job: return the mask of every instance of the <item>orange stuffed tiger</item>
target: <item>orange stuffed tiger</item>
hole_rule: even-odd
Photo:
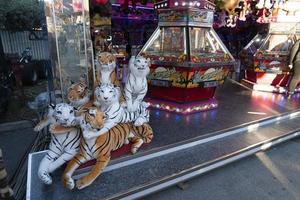
[[[107,52],[103,52],[98,55],[98,61],[100,65],[99,69],[97,69],[96,78],[96,82],[95,86],[99,85],[102,83],[110,83],[117,86],[120,86],[120,84],[115,71],[116,65],[116,57],[111,53]]]
[[[63,184],[69,189],[73,189],[75,186],[74,180],[72,179],[72,175],[77,168],[82,164],[89,160],[96,159],[97,161],[95,165],[92,169],[90,173],[82,178],[76,181],[76,186],[79,190],[88,186],[101,174],[103,170],[107,165],[110,160],[112,151],[117,149],[121,147],[128,142],[129,138],[132,142],[131,151],[134,155],[139,148],[143,143],[150,143],[153,137],[153,133],[152,129],[149,124],[143,124],[142,126],[136,127],[129,123],[125,123],[123,124],[119,124],[114,127],[104,134],[96,138],[88,139],[82,138],[80,152],[68,163],[63,175],[62,180]],[[95,107],[91,107],[82,113],[80,125],[84,136],[85,132],[94,132],[98,131],[103,127],[104,113]]]
[[[103,52],[98,55],[98,61],[100,65],[99,69],[96,70],[96,80],[94,85],[94,89],[98,86],[102,84],[112,84],[121,88],[121,85],[117,77],[116,70],[115,72],[116,64],[116,57],[111,53],[107,52]],[[119,99],[121,104],[124,103],[125,103],[125,99],[123,95],[124,94],[121,94]]]
[[[93,101],[90,100],[90,95],[88,87],[85,83],[81,82],[80,82],[72,84],[68,89],[68,92],[67,97],[70,103],[70,104],[78,109],[84,109],[84,108],[92,106],[93,102]]]

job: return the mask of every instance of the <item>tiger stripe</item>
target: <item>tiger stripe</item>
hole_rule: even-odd
[[[89,185],[99,176],[110,160],[111,156],[111,152],[118,149],[123,146],[128,138],[132,139],[131,152],[134,153],[138,150],[143,143],[150,143],[153,138],[153,133],[152,129],[149,124],[146,123],[141,126],[136,127],[131,123],[120,123],[115,126],[108,131],[104,134],[99,136],[95,139],[93,138],[87,141],[83,138],[82,138],[80,151],[67,165],[62,177],[63,184],[70,189],[73,189],[74,185],[69,183],[74,183],[72,176],[73,172],[83,163],[89,160],[96,158],[97,160],[96,164],[92,169],[90,173],[76,182],[77,188],[81,189]],[[87,110],[83,115],[90,115],[83,118],[91,120],[84,122],[92,126],[96,124],[94,123],[100,121],[96,119],[97,114],[92,116]],[[101,126],[96,123],[97,127]],[[98,113],[102,111],[97,110]],[[83,132],[84,135],[84,129]]]

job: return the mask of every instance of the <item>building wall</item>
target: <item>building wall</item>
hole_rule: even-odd
[[[47,37],[43,37],[43,32],[41,31],[36,31],[34,32],[37,37],[38,38],[42,38],[44,39],[29,39],[31,38],[35,38],[29,31],[15,32],[0,30],[0,33],[4,51],[5,55],[6,54],[18,53],[20,56],[22,52],[23,52],[25,48],[30,47],[32,50],[32,59],[39,60],[49,59],[49,53],[48,42]]]

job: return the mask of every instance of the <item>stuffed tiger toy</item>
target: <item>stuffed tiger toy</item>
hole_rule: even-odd
[[[107,52],[103,52],[98,55],[98,61],[100,65],[99,69],[96,70],[96,81],[94,85],[96,87],[102,84],[112,84],[116,86],[121,87],[121,85],[117,77],[115,69],[116,67],[116,57],[111,53]],[[125,103],[125,99],[123,95],[124,94],[121,94],[119,99],[121,103]]]
[[[89,92],[88,87],[85,83],[81,82],[80,82],[72,84],[68,89],[68,92],[67,97],[70,103],[70,105],[75,107],[78,109],[82,106],[86,104],[90,101],[90,96]]]
[[[139,105],[137,111],[133,112],[129,112],[127,109],[120,105],[119,101],[120,89],[110,84],[103,84],[96,88],[95,92],[96,100],[93,105],[95,105],[101,108],[101,109],[105,114],[105,120],[103,128],[95,134],[85,134],[86,139],[90,139],[92,137],[97,137],[105,133],[115,126],[119,123],[123,123],[134,122],[134,126],[140,126],[145,123],[149,122],[149,111],[147,110],[148,104],[144,102]]]
[[[77,168],[82,164],[89,160],[96,159],[97,161],[95,165],[92,169],[90,173],[82,178],[76,181],[76,186],[78,189],[82,189],[90,185],[102,172],[107,165],[110,160],[112,151],[118,149],[123,146],[126,142],[127,138],[130,138],[132,142],[131,151],[132,153],[136,153],[136,152],[143,143],[150,143],[153,137],[153,133],[152,129],[149,124],[143,124],[142,126],[136,127],[129,123],[124,123],[117,125],[111,129],[106,133],[96,138],[88,139],[82,138],[81,142],[80,151],[72,160],[68,162],[62,177],[62,181],[65,186],[70,189],[73,189],[75,186],[74,180],[72,179],[72,175]],[[104,124],[104,113],[100,111],[100,108],[92,107],[83,112],[81,116],[81,120],[80,124],[83,134],[90,133],[97,133],[99,129],[103,128]]]
[[[146,94],[148,89],[147,78],[148,73],[149,74],[150,70],[149,65],[150,67],[150,60],[140,56],[136,57],[131,57],[131,58],[129,62],[129,72],[125,86],[125,97],[127,105],[127,109],[130,111],[136,111]]]
[[[48,184],[52,184],[52,179],[50,174],[66,162],[70,160],[76,155],[79,150],[80,141],[81,137],[80,129],[75,127],[77,120],[75,114],[75,108],[65,103],[61,103],[51,108],[52,116],[49,117],[51,124],[49,128],[49,132],[51,133],[51,139],[48,151],[46,155],[40,163],[38,171],[38,176],[43,183]],[[40,125],[39,124],[36,126],[43,126],[46,124]]]
[[[109,83],[120,86],[120,84],[115,71],[116,65],[116,57],[112,54],[108,52],[103,52],[98,55],[98,61],[100,65],[99,69],[97,69],[96,80],[96,84],[94,85],[98,85],[104,83]]]
[[[86,84],[82,82],[78,82],[80,83],[75,83],[71,85],[68,89],[68,93],[67,97],[69,101],[71,106],[73,106],[77,109],[85,109],[83,108],[89,107],[93,105],[93,103],[94,102],[90,101],[90,96],[88,88]],[[55,106],[56,105],[50,104],[47,115],[34,129],[36,132],[42,130],[42,129],[50,124],[56,123],[54,122],[56,121],[52,118]]]
[[[1,148],[0,150],[0,199],[7,199],[13,196],[13,191],[9,185],[8,184],[7,172],[6,171],[4,165],[4,163]]]

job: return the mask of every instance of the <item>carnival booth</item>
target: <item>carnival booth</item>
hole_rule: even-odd
[[[159,17],[158,27],[143,48],[139,54],[151,59],[152,62],[150,75],[148,76],[149,84],[148,100],[152,107],[178,113],[188,113],[207,110],[217,107],[217,102],[214,95],[217,86],[223,83],[234,63],[234,59],[221,41],[212,27],[215,5],[210,1],[200,1],[190,2],[170,0],[168,1],[161,1],[155,4]]]
[[[280,9],[278,16],[273,16],[268,19],[270,23],[267,35],[259,34],[244,48],[243,52],[253,52],[242,58],[246,69],[245,72],[245,77],[242,81],[244,84],[256,90],[274,92],[282,93],[286,92],[286,88],[289,83],[291,72],[288,66],[288,57],[292,46],[297,39],[299,39],[300,29],[299,23],[300,21],[299,17],[300,13],[292,10],[294,8],[300,5],[298,1],[287,1]]]

